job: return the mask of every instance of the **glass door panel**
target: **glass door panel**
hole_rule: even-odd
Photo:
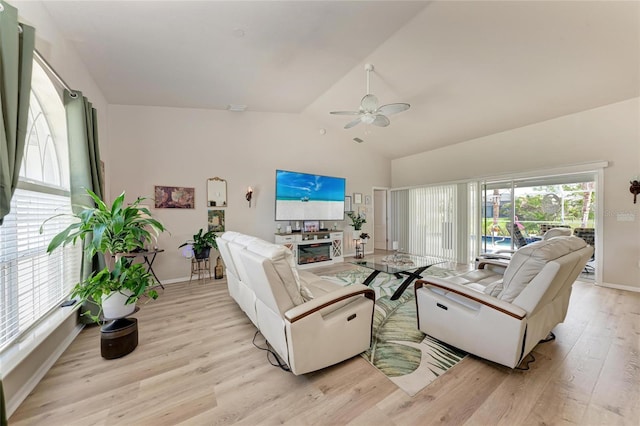
[[[481,252],[492,253],[502,250],[513,250],[543,238],[545,232],[554,227],[571,228],[571,233],[584,239],[589,244],[595,247],[596,173],[582,173],[569,175],[540,177],[506,181],[486,182],[482,185],[480,222],[481,228]],[[595,272],[595,257],[586,269],[587,277]]]

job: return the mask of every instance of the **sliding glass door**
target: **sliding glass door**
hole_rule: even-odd
[[[514,250],[532,242],[543,238],[546,231],[552,228],[560,227],[569,229],[571,233],[584,239],[591,245],[595,245],[596,178],[596,173],[581,173],[565,175],[538,177],[515,180],[487,181],[482,183],[481,206],[481,252],[494,252],[502,250]]]
[[[569,233],[579,236],[595,247],[597,189],[598,171],[591,172],[512,179],[489,180],[390,190],[390,240],[398,243],[399,249],[413,254],[433,256],[460,263],[470,263],[481,253],[514,250],[543,238],[547,230],[558,227],[567,228]],[[595,272],[595,257],[589,264],[587,278],[594,278]]]

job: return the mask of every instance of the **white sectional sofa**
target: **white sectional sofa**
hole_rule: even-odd
[[[341,362],[364,351],[370,347],[375,296],[374,291],[363,285],[358,284],[344,287],[322,279],[312,273],[296,269],[291,251],[285,247],[237,232],[226,232],[217,239],[219,249],[225,264],[229,293],[264,336],[278,355],[297,376]]]

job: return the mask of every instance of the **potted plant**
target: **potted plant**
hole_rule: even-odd
[[[211,230],[203,233],[205,231],[201,228],[198,233],[193,235],[193,241],[189,241],[184,243],[179,246],[179,248],[184,247],[190,245],[194,255],[196,259],[200,260],[209,258],[211,248],[218,249],[216,239],[217,235]]]
[[[137,300],[144,295],[154,299],[158,297],[158,293],[151,288],[155,285],[152,275],[148,272],[143,264],[134,264],[132,260],[124,255],[141,249],[161,232],[165,231],[164,225],[152,218],[148,209],[139,205],[145,198],[138,197],[131,205],[124,205],[125,193],[120,194],[114,201],[111,206],[107,206],[94,192],[86,190],[95,203],[95,207],[86,207],[78,213],[72,215],[79,220],[70,225],[52,239],[47,249],[49,253],[61,246],[80,241],[84,244],[86,254],[90,258],[97,254],[104,256],[106,267],[100,271],[93,273],[74,287],[71,297],[79,297],[82,302],[91,299],[99,306],[100,312],[96,315],[88,314],[97,322],[102,312],[105,318],[114,318],[127,315],[134,311]],[[105,311],[105,301],[107,309],[115,300],[120,300],[120,305],[115,312]],[[58,216],[57,215],[42,223],[41,232],[46,222]]]
[[[366,223],[366,220],[364,216],[361,216],[358,212],[357,216],[354,212],[350,211],[346,213],[348,214],[347,215],[351,220],[351,225],[353,226],[354,230],[359,231],[362,229],[362,225]]]

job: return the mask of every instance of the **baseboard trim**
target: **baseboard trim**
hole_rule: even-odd
[[[56,349],[46,360],[31,376],[17,392],[6,401],[7,417],[8,418],[15,412],[20,405],[35,388],[41,380],[78,335],[85,325],[81,324],[77,324],[72,332],[62,341],[57,345]]]
[[[179,277],[181,278],[176,278],[162,281],[162,285],[172,284],[182,282],[189,281],[189,277]]]
[[[596,283],[597,286],[609,288],[622,290],[634,292],[640,292],[640,287],[637,287],[625,285],[611,283],[607,283],[603,282],[604,283]]]

